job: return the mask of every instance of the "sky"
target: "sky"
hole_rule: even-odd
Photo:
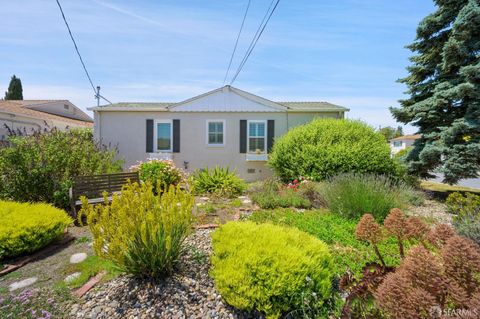
[[[406,87],[396,80],[405,76],[411,53],[405,46],[414,40],[416,28],[421,19],[435,10],[432,0],[281,0],[256,47],[233,86],[275,101],[326,101],[351,108],[347,118],[362,120],[375,127],[400,125],[391,117],[388,107],[398,105],[398,100],[405,97]],[[178,102],[222,86],[229,60],[248,0],[136,0],[61,0],[64,11],[94,84],[101,86],[101,93],[111,101]],[[5,91],[13,73],[22,79],[25,99],[68,99],[84,110],[96,104],[93,92],[75,52],[55,0],[4,1],[0,13],[0,92]],[[229,79],[237,68],[271,1],[267,0],[252,0]],[[413,133],[416,129],[407,125],[405,133]]]

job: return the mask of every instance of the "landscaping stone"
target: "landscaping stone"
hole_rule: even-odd
[[[71,306],[65,313],[69,313],[71,318],[94,318],[98,319],[109,318],[206,318],[229,319],[260,318],[259,314],[250,314],[238,311],[227,305],[223,301],[220,294],[216,291],[212,279],[208,276],[209,264],[209,258],[201,259],[194,258],[193,249],[187,249],[185,255],[181,257],[178,267],[172,275],[157,282],[139,279],[126,275],[118,277],[91,290],[82,298],[82,302]],[[210,237],[211,229],[200,229],[188,237],[185,243],[187,247],[195,247],[196,255],[200,252],[208,256],[211,252],[211,241]]]
[[[83,262],[87,257],[87,254],[85,253],[75,253],[77,254],[73,254],[70,258],[70,263],[75,264]]]
[[[73,273],[67,276],[64,280],[66,283],[70,283],[81,275],[81,273],[80,272],[76,272],[74,273]]]
[[[9,285],[9,291],[13,291],[19,289],[29,286],[35,283],[38,279],[37,277],[31,277],[20,281],[14,282]]]

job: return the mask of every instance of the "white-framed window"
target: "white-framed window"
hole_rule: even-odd
[[[225,144],[225,120],[207,120],[206,125],[206,137],[207,145],[210,146],[224,146]]]
[[[155,130],[154,134],[155,138],[155,150],[158,152],[172,152],[173,137],[172,120],[155,120]]]
[[[267,145],[267,120],[249,120],[247,127],[248,132],[247,145],[247,153],[266,153]]]
[[[402,141],[394,141],[393,144],[394,147],[401,147],[402,145]]]

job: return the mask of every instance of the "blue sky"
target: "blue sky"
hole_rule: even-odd
[[[435,9],[431,0],[405,0],[399,1],[367,0],[281,0],[279,5],[266,30],[234,86],[273,100],[316,100],[327,101],[352,108],[348,118],[361,119],[374,126],[396,125],[388,110],[388,106],[395,106],[406,88],[395,80],[405,75],[410,53],[404,46],[413,40],[418,22]],[[95,85],[101,85],[103,95],[112,101],[179,101],[221,86],[247,0],[159,0],[155,1],[85,0],[62,0],[63,8]],[[54,0],[23,0],[3,2],[0,12],[0,92],[5,91],[12,73],[20,77],[24,87],[24,98],[37,99],[68,99],[83,109],[95,104],[92,91],[80,65]],[[236,68],[271,0],[253,0],[233,65]]]

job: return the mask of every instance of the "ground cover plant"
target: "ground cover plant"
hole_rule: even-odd
[[[334,261],[335,273],[339,276],[343,275],[348,269],[356,275],[360,275],[366,262],[380,262],[368,242],[359,242],[355,236],[356,220],[347,219],[332,213],[327,210],[315,210],[300,212],[290,209],[277,209],[275,210],[262,210],[254,212],[248,219],[257,223],[272,223],[284,226],[294,227],[311,235],[326,243],[329,247]],[[387,263],[391,265],[398,265],[400,259],[398,255],[398,247],[395,239],[390,239],[383,242],[378,245],[379,249]]]
[[[215,286],[227,303],[239,309],[261,311],[269,318],[278,318],[282,315],[306,306],[311,303],[321,307],[331,294],[331,286],[333,274],[333,263],[327,245],[314,237],[298,230],[269,224],[257,224],[250,222],[231,222],[224,225],[212,234],[213,251],[211,274],[215,282]]]
[[[311,201],[303,193],[299,191],[301,184],[296,180],[288,185],[284,185],[275,179],[270,179],[265,181],[256,183],[250,186],[248,190],[249,195],[253,202],[254,202],[264,209],[271,209],[281,207],[310,208],[312,205]]]
[[[19,255],[33,252],[47,245],[53,241],[60,238],[64,233],[66,229],[73,221],[63,210],[54,207],[48,204],[41,203],[35,204],[0,201],[0,239],[0,260],[9,257],[14,257]]]
[[[100,257],[113,262],[123,271],[139,276],[157,278],[171,273],[183,249],[183,243],[191,228],[193,220],[192,210],[194,203],[194,196],[182,190],[178,187],[170,187],[162,192],[154,192],[151,183],[130,183],[124,186],[121,196],[115,194],[110,205],[89,205],[86,198],[82,197],[82,208],[79,214],[79,221],[84,215],[94,238],[93,246],[95,253]]]
[[[349,172],[397,175],[397,166],[390,156],[390,149],[383,136],[368,125],[359,121],[330,119],[317,119],[307,124],[293,128],[288,133],[276,140],[269,158],[268,164],[272,167],[283,182],[288,183],[303,176],[313,181],[320,181],[328,178],[336,174]]]
[[[382,221],[392,208],[405,208],[412,204],[418,205],[422,203],[424,198],[422,194],[411,187],[401,182],[393,180],[386,176],[381,175],[359,174],[342,174],[329,179],[323,186],[324,190],[324,198],[330,210],[335,213],[347,218],[359,219],[366,212],[371,213],[377,220]]]
[[[228,167],[226,168],[217,166],[212,169],[207,167],[203,169],[194,171],[191,177],[191,183],[196,194],[211,194],[222,197],[233,197],[242,194],[246,188],[246,183],[237,175],[235,171],[231,171]]]
[[[10,293],[6,293],[0,296],[0,317],[3,318],[41,319],[60,318],[64,318],[65,317],[62,305],[63,304],[71,299],[70,291],[65,287],[56,287],[52,289],[27,289],[20,292]]]
[[[116,150],[109,150],[104,146],[94,141],[92,131],[88,129],[75,129],[64,131],[53,129],[47,132],[36,132],[32,135],[24,136],[19,135],[10,136],[8,146],[0,148],[0,198],[24,202],[46,202],[51,203],[60,208],[69,209],[69,191],[74,176],[121,172],[121,161],[115,160]]]
[[[150,159],[146,162],[142,162],[138,164],[131,167],[130,168],[131,171],[138,171],[140,180],[144,182],[148,182],[152,184],[152,185],[155,190],[159,186],[162,188],[172,185],[176,186],[184,179],[184,175],[181,169],[177,168],[173,162],[174,161],[168,160]]]
[[[464,196],[460,193],[453,193],[446,199],[446,204],[449,212],[454,215],[453,224],[458,234],[469,238],[480,245],[480,196],[472,193],[466,193]]]

